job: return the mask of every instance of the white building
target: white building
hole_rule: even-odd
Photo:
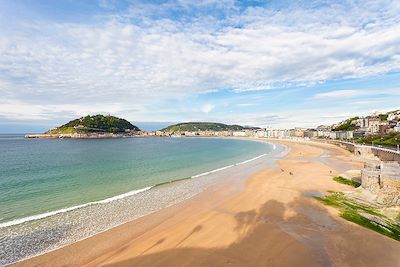
[[[233,134],[233,136],[238,137],[243,137],[247,136],[247,133],[244,131],[234,131]]]
[[[330,135],[329,138],[332,139],[337,139],[337,135],[336,134],[337,132],[332,131],[331,133],[330,131]]]
[[[335,131],[330,133],[330,139],[339,139],[343,140],[348,139],[352,139],[354,136],[354,132],[352,131]]]
[[[371,133],[378,133],[379,131],[379,126],[381,123],[380,119],[378,118],[369,118],[368,121],[368,126],[370,130]]]
[[[395,133],[396,132],[400,132],[400,123],[399,121],[395,127],[394,128]]]
[[[290,130],[272,129],[266,129],[265,132],[265,137],[270,138],[278,138],[280,139],[285,138],[289,138],[290,136]]]
[[[263,138],[266,137],[266,133],[265,130],[258,130],[255,134],[255,136],[259,138]]]
[[[396,119],[397,119],[397,115],[394,113],[389,113],[387,119],[388,121],[392,121]]]
[[[361,128],[365,128],[369,127],[368,119],[366,118],[359,118],[357,122],[357,125]]]
[[[331,131],[323,130],[317,130],[317,137],[322,138],[329,138],[330,136]]]

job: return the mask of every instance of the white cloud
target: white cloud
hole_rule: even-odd
[[[370,101],[374,101],[378,100],[376,99],[378,95],[389,95],[393,96],[400,95],[400,88],[390,88],[378,89],[374,89],[368,88],[370,89],[358,89],[336,90],[322,93],[318,93],[313,96],[314,99],[321,99],[344,98],[350,98],[355,97],[366,96],[373,97],[373,99],[359,101],[357,102],[364,103],[374,103]]]
[[[246,107],[255,106],[258,104],[254,103],[238,103],[237,106],[242,107]]]
[[[376,3],[371,1],[343,5],[333,4],[312,10],[297,6],[284,12],[268,8],[252,8],[239,12],[233,1],[227,0],[218,5],[218,10],[227,9],[224,20],[205,15],[191,19],[175,20],[169,17],[162,16],[168,8],[174,8],[170,2],[162,7],[154,6],[132,6],[126,14],[103,17],[99,24],[53,23],[47,24],[39,22],[23,26],[23,30],[5,34],[0,29],[0,94],[10,101],[18,101],[35,108],[35,113],[21,107],[19,114],[10,106],[1,105],[0,116],[12,118],[15,114],[40,117],[52,110],[38,108],[44,103],[53,103],[60,107],[72,106],[78,110],[90,113],[100,110],[112,110],[112,106],[118,105],[120,110],[128,109],[133,104],[149,105],[167,99],[174,99],[224,88],[229,88],[237,92],[261,90],[298,85],[313,85],[325,80],[375,75],[400,69],[400,5],[394,1]],[[219,2],[211,0],[204,2],[182,0],[178,2],[181,9],[213,5]],[[353,90],[343,90],[333,92],[317,94],[316,98],[355,96],[359,94]],[[205,105],[201,110],[207,114],[215,108],[211,105]],[[143,114],[139,113],[129,119],[139,120]],[[160,14],[160,18],[153,18],[151,14]],[[140,15],[141,22],[134,21]]]
[[[90,114],[116,114],[120,111],[120,107],[117,105],[110,105],[106,107],[102,105],[94,104],[90,106],[79,105],[69,104],[50,104],[44,105],[38,104],[34,104],[23,102],[16,100],[9,101],[0,101],[0,119],[3,118],[10,120],[16,121],[37,120],[45,120],[58,119],[84,116]]]
[[[339,90],[335,91],[332,91],[324,93],[319,93],[314,96],[314,98],[319,99],[331,98],[335,98],[352,97],[362,95],[363,93],[362,91],[352,90]]]
[[[205,113],[209,113],[216,107],[212,104],[206,104],[202,107],[201,111]]]

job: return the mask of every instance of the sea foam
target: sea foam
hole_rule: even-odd
[[[98,201],[89,202],[84,204],[73,206],[35,215],[0,223],[0,228],[2,228],[16,225],[31,221],[42,219],[58,214],[72,211],[78,209],[97,204],[102,204],[118,200],[149,190],[157,185],[149,186],[141,189],[135,190]],[[196,178],[208,175],[214,173],[236,166],[240,165],[245,164],[258,159],[269,154],[263,154],[256,157],[237,163],[229,165],[209,171],[195,175],[194,175],[189,178]]]
[[[30,221],[37,220],[52,216],[58,214],[63,213],[82,208],[92,205],[98,204],[102,204],[121,199],[146,191],[152,188],[154,186],[150,186],[141,189],[135,190],[122,194],[112,197],[97,201],[89,202],[84,204],[73,206],[67,208],[63,208],[58,210],[48,212],[30,216],[5,222],[4,223],[0,223],[0,228],[21,224]]]

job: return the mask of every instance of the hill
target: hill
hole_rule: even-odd
[[[112,116],[96,115],[92,116],[88,116],[82,117],[78,119],[73,120],[63,125],[45,132],[51,134],[56,134],[79,133],[93,133],[97,132],[102,133],[123,133],[126,129],[139,131],[140,129],[128,121],[124,119]]]
[[[228,125],[220,123],[204,122],[188,122],[186,123],[181,123],[169,126],[163,129],[162,130],[162,131],[169,132],[183,132],[187,131],[191,132],[200,131],[238,131],[248,129],[259,129],[255,127],[246,127],[238,125]]]
[[[335,131],[347,131],[354,130],[359,128],[356,124],[356,123],[359,118],[360,117],[354,117],[349,119],[348,119],[333,129]]]

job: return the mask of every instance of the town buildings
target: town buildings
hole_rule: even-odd
[[[172,132],[158,131],[144,134],[142,135],[167,136],[185,136],[189,137],[200,136],[223,137],[244,137],[267,138],[276,138],[280,139],[287,138],[325,139],[348,140],[356,138],[361,138],[373,134],[379,134],[384,135],[393,132],[400,132],[400,110],[384,114],[379,113],[369,116],[352,118],[333,125],[321,125],[314,129],[310,129],[298,127],[290,129],[273,129],[269,128],[259,129],[249,129],[238,131],[214,131]],[[335,128],[341,129],[336,131]]]
[[[381,124],[381,119],[378,117],[373,117],[368,119],[368,128],[369,128],[371,133],[378,133],[379,131],[379,127]]]

